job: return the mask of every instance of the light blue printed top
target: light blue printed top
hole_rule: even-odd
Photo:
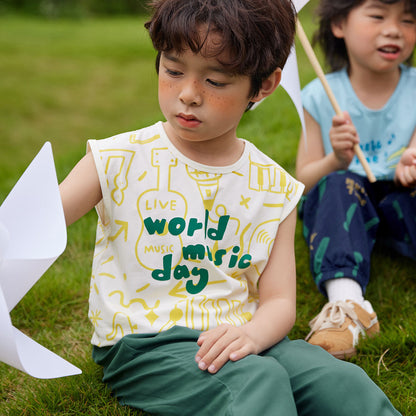
[[[416,126],[416,68],[401,66],[401,77],[396,89],[384,107],[378,110],[372,110],[364,106],[355,93],[350,82],[346,69],[331,73],[326,76],[329,84],[342,110],[348,111],[360,137],[360,146],[369,164],[371,170],[377,179],[393,179],[396,166],[403,152],[408,145]],[[303,106],[308,112],[320,125],[326,154],[332,152],[329,134],[335,112],[319,79],[315,79],[302,90],[302,98]],[[349,170],[365,176],[365,172],[356,156],[349,166]]]

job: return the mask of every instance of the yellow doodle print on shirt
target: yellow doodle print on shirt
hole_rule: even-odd
[[[219,181],[223,174],[216,174],[200,171],[191,167],[187,165],[186,168],[187,173],[197,184],[203,203],[205,209],[211,212],[219,187]]]
[[[123,237],[124,237],[124,241],[127,241],[128,231],[128,222],[120,220],[115,220],[115,222],[119,227],[116,232],[113,236],[109,236],[108,239],[109,241],[113,241],[120,236]]]
[[[157,308],[160,304],[160,300],[155,301],[155,305],[153,308],[149,307],[144,299],[140,298],[135,298],[131,299],[128,303],[125,303],[124,298],[124,293],[120,290],[116,290],[111,292],[108,296],[110,297],[116,294],[120,295],[120,305],[125,308],[129,308],[132,304],[137,303],[141,304],[145,310],[151,310]]]
[[[120,306],[125,308],[129,308],[134,304],[138,303],[142,306],[145,311],[150,311],[145,315],[144,315],[151,325],[153,325],[155,321],[160,317],[156,314],[154,310],[160,306],[160,300],[156,300],[156,301],[153,307],[148,306],[145,300],[141,298],[135,298],[131,299],[128,303],[124,301],[125,297],[124,293],[120,290],[115,290],[109,293],[108,297],[111,297],[115,295],[119,295],[120,299]],[[136,294],[145,290],[151,285],[147,284],[142,287],[136,290]],[[123,320],[117,324],[124,334]],[[131,330],[132,326],[127,319],[127,323],[125,320],[124,324],[128,323]],[[123,279],[126,280],[126,275]],[[113,332],[115,327],[113,325]]]
[[[103,253],[105,252],[109,245],[109,242],[105,235],[104,230],[104,228],[102,222],[98,218],[97,231],[96,241],[95,243],[94,258],[98,257],[99,256]]]
[[[186,327],[194,329],[207,330],[212,326],[218,326],[224,323],[228,323],[232,325],[241,325],[247,322],[252,318],[252,314],[248,312],[244,312],[244,304],[238,300],[230,300],[223,298],[217,300],[211,299],[204,295],[184,299],[177,302],[171,311],[169,316],[169,320],[161,327],[160,332],[169,329],[178,324],[179,321],[184,318]],[[214,316],[211,317],[210,313],[214,313]]]
[[[149,307],[144,299],[140,298],[134,298],[132,299],[127,303],[124,302],[124,293],[120,290],[116,290],[112,292],[107,296],[111,297],[117,293],[120,297],[120,305],[125,308],[129,308],[132,304],[137,303],[141,304],[144,310],[149,311],[151,312],[144,316],[148,319],[151,325],[156,321],[159,316],[154,312],[154,309],[158,308],[160,304],[160,300],[156,300],[154,307]]]
[[[101,311],[97,310],[93,311],[91,311],[90,314],[89,318],[91,322],[94,326],[95,327],[97,327],[98,323],[98,321],[102,321],[103,319],[100,317]]]
[[[248,251],[249,253],[253,245],[264,245],[268,247],[268,253],[267,251],[268,256],[270,255],[274,240],[272,232],[276,224],[280,222],[280,218],[270,219],[272,220],[265,221],[257,225],[252,234],[249,240]]]
[[[169,329],[173,327],[182,319],[183,315],[183,311],[176,305],[175,306],[171,311],[169,317],[169,321],[164,325],[160,328],[159,332]]]
[[[249,185],[249,189],[259,192],[270,192],[281,193],[281,186],[279,187],[277,183],[278,172],[276,167],[273,165],[266,165],[254,162],[250,159],[250,170]]]
[[[94,289],[97,295],[98,293],[99,295],[99,290],[97,286],[97,285],[94,280],[95,280],[95,276],[94,273],[91,277],[90,290],[90,292]]]
[[[295,186],[291,185],[287,178],[285,171],[274,165],[270,164],[262,164],[255,162],[253,162],[250,157],[250,168],[249,189],[259,192],[268,192],[280,194],[285,194],[287,199],[291,201],[291,195],[296,195],[298,187],[297,183]],[[265,206],[274,207],[282,207],[284,204],[265,204]]]
[[[142,140],[135,138],[137,137],[135,133],[131,134],[129,138],[129,142],[132,144],[147,144],[157,140],[160,139],[160,135],[158,134],[155,135],[147,139],[142,139]]]
[[[181,253],[182,249],[182,239],[179,234],[174,238],[168,234],[168,229],[171,224],[176,218],[185,219],[187,214],[187,202],[184,196],[179,192],[172,189],[172,177],[174,168],[177,167],[178,161],[172,156],[167,148],[156,148],[152,150],[152,166],[157,170],[157,182],[155,188],[149,189],[142,193],[137,200],[137,208],[141,221],[142,225],[139,237],[136,243],[135,249],[137,261],[145,268],[149,270],[153,270],[160,266],[160,255],[166,253]],[[151,218],[154,212],[163,215],[163,220],[155,219],[155,225],[157,237],[157,244],[153,244],[146,228],[144,225],[146,218]],[[168,189],[163,191],[163,199],[161,199],[160,183],[168,183]],[[177,263],[171,265],[171,269],[174,269],[182,259],[182,255],[179,254]],[[170,163],[162,162],[164,158],[168,159]]]
[[[121,334],[121,337],[124,337],[125,333],[124,332],[123,326],[129,327],[130,331],[130,333],[134,333],[134,331],[138,329],[138,328],[137,324],[132,324],[130,317],[126,314],[122,312],[116,312],[113,317],[112,325],[113,331],[109,334],[105,335],[108,342],[114,339],[117,335],[120,330]]]
[[[208,218],[210,222],[214,224],[218,224],[221,217],[228,216],[228,212],[226,206],[222,204],[218,204],[215,208],[215,214],[210,211]],[[239,218],[229,216],[227,227],[227,232],[231,235],[238,235],[240,228],[241,222]],[[244,230],[240,239],[240,248],[244,248],[243,240]]]
[[[240,301],[236,300],[231,300],[231,301],[226,298],[221,298],[211,303],[216,312],[216,319],[219,324],[227,322],[234,326],[238,326],[239,324],[243,324],[249,321],[252,317],[251,313],[244,313],[242,309],[244,305],[242,305]],[[240,309],[240,313],[238,313],[238,309]]]
[[[124,200],[124,193],[128,186],[128,182],[127,177],[135,152],[130,150],[116,149],[104,149],[99,151],[105,167],[105,173],[107,174],[110,165],[118,167],[118,173],[114,176],[113,183],[108,183],[112,200],[119,206],[121,206]]]
[[[249,203],[251,199],[251,197],[247,197],[247,198],[243,195],[239,196],[241,197],[240,205],[246,208],[247,209],[249,209]]]

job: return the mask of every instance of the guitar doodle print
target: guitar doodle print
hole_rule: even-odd
[[[178,160],[172,156],[167,148],[156,148],[152,150],[152,165],[157,171],[157,182],[155,188],[147,190],[140,195],[137,201],[137,209],[142,225],[141,231],[136,244],[136,257],[138,262],[145,268],[149,270],[153,270],[160,266],[160,256],[173,255],[170,257],[175,259],[176,263],[169,266],[170,270],[174,268],[178,265],[182,258],[182,239],[179,233],[176,231],[180,224],[186,217],[188,208],[186,199],[180,192],[176,191],[171,188],[172,171],[178,165]]]

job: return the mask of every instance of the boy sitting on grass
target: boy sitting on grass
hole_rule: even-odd
[[[337,360],[320,348],[301,341],[291,341],[286,337],[295,322],[295,276],[294,237],[297,204],[304,187],[251,143],[237,137],[236,131],[242,115],[250,105],[270,95],[277,86],[294,38],[295,14],[290,0],[161,0],[153,2],[153,15],[146,25],[158,54],[159,102],[166,121],[103,140],[87,142],[90,149],[60,186],[67,224],[71,224],[95,206],[99,217],[91,285],[89,317],[94,327],[92,342],[94,361],[103,366],[104,378],[121,404],[162,415],[339,415],[362,414],[378,416],[398,414],[386,397],[359,367]]]

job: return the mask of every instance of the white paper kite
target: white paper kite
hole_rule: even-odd
[[[66,248],[66,226],[53,159],[51,145],[47,141],[0,207],[0,360],[37,378],[54,378],[78,374],[82,371],[34,341],[13,326],[9,313]]]

